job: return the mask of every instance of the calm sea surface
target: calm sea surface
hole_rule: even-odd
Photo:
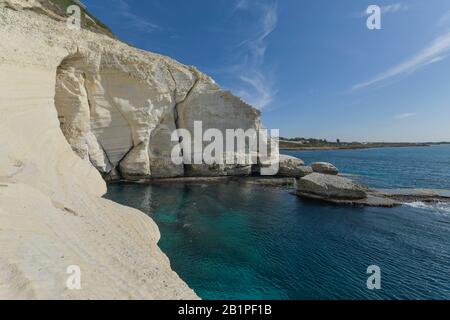
[[[302,200],[284,190],[231,182],[210,184],[194,183],[181,183],[154,185],[112,184],[106,197],[120,203],[137,208],[149,214],[159,225],[162,236],[159,245],[170,258],[173,268],[203,299],[450,299],[450,206],[442,204],[432,206],[416,203],[392,209],[343,207]],[[429,148],[406,148],[336,151],[290,152],[286,153],[304,159],[307,163],[315,161],[328,161],[336,164],[343,172],[372,187],[397,187],[450,188],[450,146],[437,146]],[[367,277],[366,270],[369,265],[378,265],[382,272],[382,290],[368,291],[366,284]]]

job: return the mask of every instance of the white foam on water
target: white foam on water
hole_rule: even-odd
[[[418,202],[404,203],[404,205],[415,208],[425,208],[423,209],[428,208],[432,206],[426,204],[423,202],[422,202],[416,201]]]
[[[415,208],[427,210],[430,210],[434,212],[437,212],[445,214],[450,214],[450,203],[439,202],[437,203],[426,203],[418,201],[417,202],[405,203],[404,204],[404,205]]]

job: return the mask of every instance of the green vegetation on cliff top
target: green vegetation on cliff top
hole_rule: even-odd
[[[116,38],[110,28],[104,24],[86,9],[80,6],[82,12],[81,23],[82,28],[92,31],[97,33],[104,34],[113,38]],[[78,5],[77,1],[69,0],[38,0],[41,5],[47,10],[61,17],[68,17],[67,8],[72,5]],[[44,14],[46,12],[38,12]]]

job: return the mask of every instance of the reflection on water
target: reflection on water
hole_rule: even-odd
[[[152,185],[116,184],[109,186],[108,198],[139,209],[149,214],[159,225],[162,237],[159,245],[169,257],[175,271],[204,299],[373,299],[390,298],[394,299],[449,298],[450,242],[448,235],[450,231],[450,216],[419,207],[401,207],[393,209],[373,208],[353,208],[325,205],[320,203],[300,200],[285,190],[230,182],[208,184],[184,183]],[[366,287],[366,270],[369,265],[379,265],[382,270],[382,291],[369,291]]]

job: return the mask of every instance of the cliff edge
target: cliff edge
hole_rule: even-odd
[[[196,72],[168,58],[132,48],[106,35],[85,30],[73,31],[67,29],[65,23],[39,12],[42,7],[40,1],[0,0],[0,299],[196,299],[196,295],[171,269],[169,261],[157,246],[160,235],[156,224],[145,214],[101,198],[106,191],[105,181],[89,159],[105,174],[112,172],[116,165],[125,168],[129,174],[147,172],[152,168],[143,152],[146,148],[141,142],[149,137],[148,124],[143,124],[137,115],[142,114],[153,123],[171,122],[162,114],[183,100],[195,81]],[[79,266],[81,273],[81,290],[70,290],[66,284],[71,266]],[[146,99],[156,92],[161,95],[151,104],[146,104],[133,116],[126,112],[138,108],[125,99]],[[86,108],[92,103],[83,99],[88,94],[96,103],[86,115]],[[158,99],[164,97],[173,103],[159,108]],[[83,122],[83,117],[91,117],[91,113],[96,115],[92,121]],[[158,80],[155,90],[146,85]],[[72,106],[81,112],[68,111],[65,106]],[[123,146],[116,146],[116,139],[126,142]],[[92,92],[85,90],[97,84],[96,90]],[[64,102],[55,106],[55,100]],[[127,161],[119,161],[126,155]]]

